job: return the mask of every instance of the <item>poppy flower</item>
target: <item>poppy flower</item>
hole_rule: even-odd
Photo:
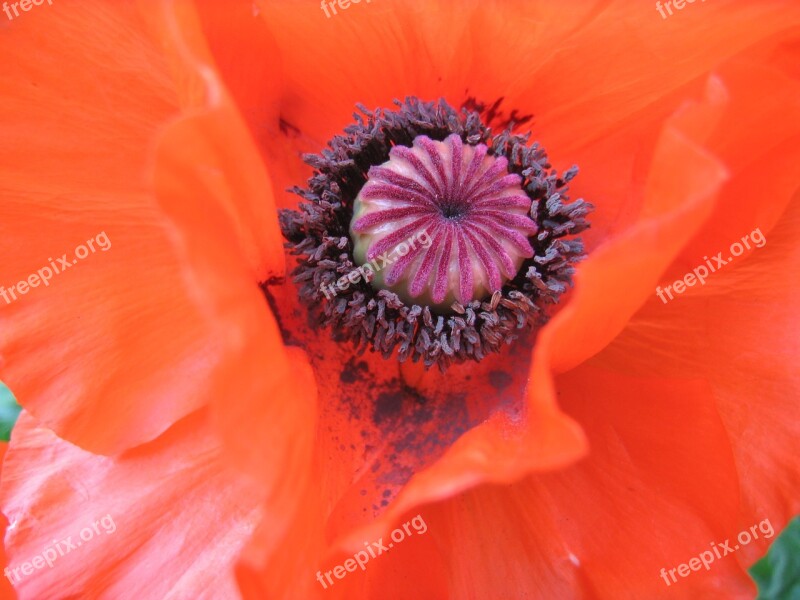
[[[3,189],[0,281],[14,296],[0,304],[0,373],[25,409],[12,435],[0,480],[9,579],[21,598],[532,598],[753,597],[746,569],[770,541],[761,536],[707,568],[670,581],[659,574],[767,519],[778,530],[798,511],[798,424],[788,417],[797,409],[795,283],[800,137],[799,7],[788,2],[687,4],[663,17],[656,7],[611,1],[566,6],[541,2],[235,2],[164,2],[41,6],[6,25],[0,44],[20,59],[0,67]],[[329,300],[322,290],[418,230],[422,218],[432,238],[372,281],[353,281]],[[657,293],[757,229],[767,241],[663,302]],[[369,548],[363,569],[340,567]]]

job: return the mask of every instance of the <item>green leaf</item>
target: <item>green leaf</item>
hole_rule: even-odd
[[[800,517],[795,517],[775,540],[769,550],[766,556],[753,565],[749,572],[758,585],[759,593],[757,600],[800,600]]]
[[[8,441],[10,437],[11,431],[17,419],[21,409],[10,390],[0,382],[0,440],[4,441]]]

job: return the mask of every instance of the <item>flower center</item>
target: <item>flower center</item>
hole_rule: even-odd
[[[532,199],[522,190],[522,176],[509,172],[507,157],[492,155],[485,144],[467,145],[458,134],[451,134],[441,143],[421,134],[414,139],[412,147],[397,145],[392,148],[387,162],[369,169],[368,178],[354,202],[350,231],[356,262],[373,273],[371,284],[374,288],[391,290],[407,303],[427,305],[438,312],[447,312],[455,301],[463,305],[490,296],[517,274],[523,262],[535,253],[528,238],[537,233],[537,225],[531,217]]]
[[[293,188],[304,199],[297,208],[280,211],[281,225],[290,253],[299,259],[292,274],[300,296],[307,305],[310,326],[331,327],[335,339],[403,360],[422,361],[426,367],[437,365],[442,371],[466,360],[479,361],[505,347],[527,331],[538,331],[551,316],[562,295],[572,284],[576,264],[586,256],[578,234],[590,226],[587,217],[593,206],[582,199],[569,202],[569,182],[578,174],[575,166],[562,173],[553,168],[543,147],[530,141],[530,134],[516,135],[510,122],[496,135],[482,119],[482,103],[456,110],[444,101],[426,102],[412,96],[396,102],[396,110],[359,108],[354,123],[328,141],[326,150],[304,157],[314,171],[304,187]],[[485,116],[490,122],[497,113],[498,99]]]
[[[441,212],[444,217],[448,219],[456,221],[467,212],[465,208],[458,204],[446,201],[441,205]]]

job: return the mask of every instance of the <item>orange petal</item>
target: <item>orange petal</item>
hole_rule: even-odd
[[[180,266],[146,184],[144,171],[151,142],[163,122],[178,112],[179,96],[171,81],[166,60],[131,5],[88,2],[64,12],[58,6],[34,12],[4,29],[0,45],[8,53],[18,54],[19,60],[5,63],[0,78],[0,125],[9,144],[0,153],[0,165],[5,191],[0,210],[0,283],[6,290],[64,257],[67,271],[53,275],[47,286],[40,284],[9,302],[0,299],[0,373],[26,408],[65,438],[98,452],[115,452],[151,439],[208,400],[205,365],[216,361],[219,349],[207,333],[180,279]],[[95,249],[83,260],[73,259],[73,252],[91,239]],[[104,233],[110,246],[102,246],[95,238]]]
[[[578,270],[575,293],[570,302],[543,331],[536,348],[534,381],[543,376],[548,364],[557,372],[568,370],[602,349],[621,331],[629,319],[651,294],[660,274],[672,261],[683,246],[711,213],[719,188],[728,175],[723,165],[703,149],[690,141],[691,130],[681,129],[677,118],[667,123],[655,152],[641,219],[635,226],[598,248]],[[711,85],[705,103],[686,106],[679,116],[693,110],[707,112],[713,107],[722,105],[719,87]]]
[[[422,398],[436,398],[430,420],[439,433],[427,446],[414,448],[401,443],[409,434],[405,425],[413,422],[414,408],[407,401],[409,390],[397,389],[394,373],[379,374],[373,361],[349,362],[341,376],[348,386],[325,385],[352,407],[350,421],[359,421],[362,432],[353,435],[355,424],[327,427],[332,441],[323,452],[325,460],[354,465],[342,477],[352,477],[361,484],[348,488],[329,517],[324,505],[309,504],[319,523],[329,522],[328,540],[344,535],[340,543],[351,549],[382,531],[416,505],[449,496],[482,481],[513,482],[529,470],[559,467],[580,456],[585,448],[580,429],[556,408],[554,388],[548,369],[563,370],[576,365],[608,344],[649,296],[659,276],[712,211],[716,195],[727,174],[723,165],[695,142],[695,130],[705,123],[674,119],[668,123],[657,146],[642,205],[642,221],[601,249],[582,267],[574,298],[539,339],[534,366],[531,401],[524,419],[515,419],[510,412],[469,411],[482,405],[477,398],[485,388],[471,385],[465,397],[466,419],[460,416],[461,403],[448,402],[441,383],[431,374]],[[721,119],[726,94],[713,82],[703,102],[687,106],[681,114],[704,112]],[[273,583],[278,572],[285,572],[286,565],[274,563],[261,573],[260,583],[270,590],[290,583]],[[393,417],[374,448],[369,442],[371,428],[381,431],[380,420],[385,411]],[[463,375],[448,373],[449,390],[464,389]],[[347,388],[358,389],[367,402],[353,402]],[[364,528],[350,529],[371,515],[381,517]],[[359,390],[360,373],[372,383],[369,390]],[[322,423],[342,422],[341,417],[322,415]],[[387,482],[387,499],[373,493]],[[426,439],[424,424],[411,439]],[[336,483],[332,474],[333,482],[322,489],[340,489],[345,482]],[[375,406],[371,424],[362,412]],[[479,414],[484,422],[474,427],[469,419]],[[326,547],[324,539],[312,543],[317,550]],[[396,501],[383,510],[404,482]],[[453,434],[449,442],[441,443],[449,428]],[[512,358],[510,380],[516,385]],[[459,439],[458,434],[465,429],[471,429]]]
[[[556,473],[535,475],[508,486],[480,486],[454,498],[416,509],[429,527],[425,534],[402,541],[403,550],[412,545],[438,568],[429,579],[447,582],[447,592],[433,597],[564,598],[753,598],[754,586],[738,561],[730,556],[667,586],[660,574],[661,569],[674,569],[711,547],[710,541],[723,542],[768,517],[776,527],[785,522],[782,511],[741,511],[739,478],[727,430],[707,381],[638,375],[627,372],[624,364],[591,367],[586,365],[558,378],[559,400],[572,417],[584,425],[593,451],[584,461]],[[397,543],[387,556],[367,564],[367,573],[347,574],[346,585],[361,586],[362,598],[377,596],[379,585],[388,588],[414,578],[416,563],[397,553]],[[770,540],[762,538],[747,547],[754,552],[763,552]]]
[[[541,352],[550,335],[563,355],[556,371],[566,370],[602,348],[642,302],[655,293],[654,275],[671,262],[665,279],[680,276],[703,261],[704,255],[728,246],[760,224],[767,230],[774,224],[800,183],[800,176],[789,166],[800,160],[796,142],[800,133],[800,85],[774,68],[737,57],[719,69],[719,74],[707,79],[705,102],[685,105],[672,119],[666,133],[685,138],[670,150],[665,136],[654,159],[655,167],[641,213],[645,221],[598,249],[579,270],[575,300],[557,317],[536,351]],[[713,205],[710,196],[695,206],[695,217],[673,211],[671,231],[647,232],[647,220],[666,214],[688,193],[680,190],[680,175],[687,177],[689,170],[708,162],[707,158],[690,159],[680,148],[680,144],[693,146],[696,154],[710,152],[731,176],[721,184]],[[623,249],[621,242],[635,234],[646,236],[630,248],[628,256],[618,255],[615,264],[633,266],[638,261],[656,258],[648,274],[621,271],[618,281],[596,270],[604,255]],[[601,316],[595,313],[593,326],[583,328],[597,343],[564,335],[569,312],[583,303],[584,309],[603,307]],[[763,87],[773,90],[776,103],[764,109],[764,99],[751,91]],[[696,170],[692,175],[700,186],[704,177],[709,190],[720,176]],[[751,199],[757,194],[765,198],[755,204]],[[583,287],[590,278],[595,291]],[[703,214],[710,215],[704,223],[698,222]],[[682,244],[681,255],[674,256]]]
[[[0,582],[0,599],[5,600],[12,600],[17,598],[9,579],[4,576]],[[4,569],[9,565],[4,543],[0,545],[0,567]],[[4,442],[0,442],[0,466],[3,462],[8,448],[8,443]],[[0,512],[0,528],[5,531],[8,525],[8,520],[4,514]],[[2,479],[2,473],[0,473],[0,479]]]
[[[469,98],[491,105],[499,99],[504,116],[534,116],[529,125],[559,165],[575,160],[580,149],[630,125],[644,121],[655,124],[672,111],[660,101],[758,41],[774,36],[800,20],[800,8],[786,1],[773,5],[723,1],[692,7],[664,21],[650,3],[634,6],[625,0],[580,6],[518,0],[497,4],[473,0],[456,4],[445,0],[433,2],[353,3],[348,9],[324,9],[317,3],[289,3],[261,0],[260,12],[282,56],[284,90],[280,113],[306,152],[318,151],[326,140],[348,124],[357,101],[370,107],[391,106],[392,99],[414,94],[427,100],[442,97],[459,106]],[[270,137],[282,139],[273,121]],[[623,199],[611,197],[617,206]],[[287,170],[284,162],[274,165]]]
[[[218,443],[208,424],[205,410],[187,417],[156,440],[112,458],[94,456],[57,438],[52,432],[39,426],[26,412],[22,414],[13,435],[2,478],[2,506],[11,523],[6,535],[11,574],[20,597],[34,599],[59,597],[224,598],[237,596],[230,567],[260,517],[259,503],[264,500],[251,483],[226,468]],[[36,557],[51,558],[52,567]]]
[[[677,298],[665,305],[655,297],[638,313],[621,336],[592,362],[604,367],[617,369],[623,362],[628,370],[672,378],[701,377],[709,383],[734,454],[742,497],[740,526],[744,527],[769,516],[776,530],[800,511],[800,477],[796,465],[785,458],[800,453],[800,427],[796,421],[785,416],[796,413],[800,380],[796,366],[800,323],[794,302],[800,292],[796,278],[785,276],[800,269],[800,257],[796,245],[800,224],[800,195],[795,195],[789,210],[766,238],[766,244],[712,274],[698,292]],[[759,558],[759,548],[749,548],[736,557],[746,565]]]
[[[673,568],[706,550],[712,540],[722,541],[738,533],[739,501],[738,479],[726,429],[717,412],[713,395],[704,380],[638,376],[622,369],[600,369],[583,366],[558,379],[561,405],[585,428],[592,448],[591,458],[567,471],[533,480],[540,493],[551,500],[547,503],[558,521],[568,518],[571,524],[561,530],[565,548],[577,556],[576,574],[599,597],[667,597],[682,590],[687,597],[703,597],[715,590],[725,590],[723,596],[734,598],[752,594],[752,583],[736,561],[721,561],[708,570],[669,586],[659,576],[660,568]]]
[[[522,431],[525,422],[519,411],[530,354],[510,351],[486,359],[480,363],[451,368],[445,376],[431,371],[426,376],[372,354],[356,358],[351,347],[331,340],[329,332],[310,328],[303,312],[296,309],[296,291],[289,286],[269,286],[269,290],[290,343],[307,348],[324,401],[319,404],[319,423],[310,485],[299,499],[296,515],[289,523],[266,522],[246,554],[239,578],[254,597],[294,597],[317,584],[307,574],[324,567],[343,546],[362,547],[363,540],[374,538],[405,508],[430,499],[444,497],[491,476],[492,462],[497,454],[509,451],[507,437]],[[543,435],[531,448],[510,450],[530,454],[528,462],[547,469],[572,461],[582,449],[580,433],[569,419],[551,409],[537,407],[533,418]],[[474,443],[464,433],[478,425]],[[267,415],[270,407],[265,403],[259,411]],[[285,538],[276,536],[285,526]],[[259,418],[255,406],[252,418]]]
[[[321,495],[311,490],[301,509],[306,518],[297,521],[268,570],[240,569],[244,597],[373,598],[383,589],[390,599],[406,597],[413,582],[421,597],[488,597],[546,599],[557,597],[628,598],[669,598],[682,591],[685,597],[752,597],[753,585],[737,560],[729,558],[668,587],[660,576],[661,568],[674,569],[710,547],[711,541],[722,542],[768,517],[777,529],[785,520],[785,510],[767,506],[742,509],[738,472],[726,427],[707,381],[631,374],[620,368],[583,366],[557,379],[561,404],[587,431],[593,451],[583,462],[555,473],[532,476],[508,486],[480,486],[435,503],[420,505],[380,531],[363,531],[357,542],[314,563],[313,555],[323,550],[318,533],[323,526],[318,505]],[[389,541],[389,531],[419,513],[429,530],[393,546],[386,556],[382,556],[325,589],[315,577],[318,570],[323,575],[364,547],[363,541]],[[754,553],[763,552],[769,540],[761,539],[747,549]],[[256,538],[269,536],[267,527]]]
[[[604,5],[584,26],[575,30],[524,82],[528,86],[522,96],[529,98],[541,132],[540,140],[552,151],[569,157],[573,149],[592,143],[626,123],[654,117],[653,111],[664,111],[658,104],[659,100],[713,69],[722,62],[746,50],[754,44],[796,26],[800,20],[800,6],[789,1],[757,4],[727,0],[690,6],[663,20],[653,2],[633,5],[625,0],[615,0]]]
[[[268,177],[263,168],[251,135],[217,74],[204,38],[198,16],[189,0],[163,0],[154,6],[146,1],[149,25],[160,40],[171,65],[183,106],[192,110],[186,117],[171,124],[156,158],[160,176],[171,179],[168,183],[156,182],[161,185],[206,187],[220,209],[257,281],[283,276],[282,240],[278,225]],[[195,210],[191,202],[186,201],[179,207],[187,213]]]
[[[725,163],[734,175],[721,190],[720,199],[711,218],[684,250],[665,278],[671,282],[704,261],[703,256],[713,256],[756,228],[766,234],[777,222],[795,191],[800,187],[800,175],[795,167],[800,161],[800,77],[789,77],[770,64],[756,62],[740,58],[730,62],[719,69],[717,77],[729,92],[730,100],[720,121],[708,124],[702,143]],[[766,97],[759,90],[770,89]]]
[[[282,84],[283,73],[280,54],[272,37],[268,35],[263,22],[252,2],[232,2],[221,4],[212,0],[197,0],[195,4],[216,69],[246,122],[257,144],[264,153],[274,144],[275,136],[281,125],[280,103],[279,99],[283,91]]]
[[[228,95],[214,79],[205,100],[211,105],[207,111],[178,120],[166,129],[158,144],[153,176],[157,199],[174,225],[174,236],[185,259],[184,279],[194,292],[198,307],[207,318],[206,328],[224,351],[223,359],[210,366],[213,378],[208,384],[213,403],[213,414],[230,455],[239,467],[259,476],[270,495],[270,518],[287,523],[296,510],[296,496],[308,480],[315,429],[316,391],[314,378],[304,354],[297,349],[287,350],[261,284],[283,276],[284,258],[269,182],[254,146]],[[164,2],[153,14],[154,23],[164,35],[165,44],[188,72],[210,73],[210,66],[199,67],[207,57],[196,16],[181,3]]]

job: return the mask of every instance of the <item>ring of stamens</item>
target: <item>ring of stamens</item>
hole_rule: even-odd
[[[586,216],[593,207],[581,199],[569,203],[568,184],[578,171],[575,167],[560,175],[551,168],[544,149],[507,129],[494,136],[477,111],[455,110],[445,102],[423,102],[410,97],[394,111],[370,111],[362,106],[343,136],[334,136],[324,153],[304,157],[315,170],[306,187],[292,190],[303,198],[297,210],[282,210],[280,220],[290,253],[300,259],[293,273],[298,292],[307,305],[310,319],[323,327],[332,327],[335,338],[403,361],[409,359],[445,370],[450,364],[480,359],[545,323],[562,294],[571,286],[576,263],[584,258],[583,243],[575,236],[589,226]],[[369,207],[383,192],[374,191],[389,180],[392,160],[411,165],[415,157],[425,163],[427,173],[417,172],[428,185],[417,191],[432,198],[439,213],[391,213],[396,220],[388,219],[387,211],[408,209],[408,205]],[[405,263],[393,262],[370,282],[366,268],[367,258],[416,228],[406,226],[421,218],[437,230],[436,252],[419,253]],[[480,198],[490,200],[479,215],[505,227],[508,237],[502,242],[484,219],[474,221]],[[472,227],[462,228],[461,239],[472,243],[463,253],[453,228],[468,218],[488,235],[478,236]],[[453,177],[473,162],[467,156],[491,159],[469,177]],[[452,154],[461,147],[461,168],[454,170]],[[471,269],[472,277],[457,272]],[[449,244],[449,261],[443,258]],[[385,224],[382,236],[374,235]]]

